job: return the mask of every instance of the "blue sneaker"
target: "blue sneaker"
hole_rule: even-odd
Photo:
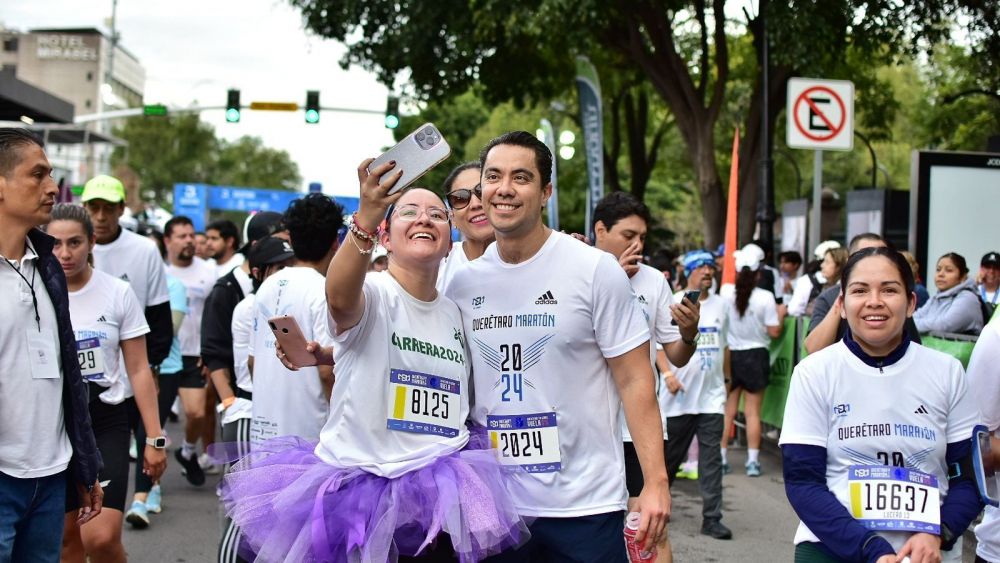
[[[731,473],[731,467],[729,463],[727,462],[723,462],[722,467],[722,471],[723,475],[727,475],[727,474]]]
[[[135,500],[132,504],[124,519],[136,529],[144,529],[148,527],[150,523],[147,508],[145,503]]]
[[[157,484],[152,487],[147,496],[145,505],[148,512],[156,514],[160,513],[162,509],[161,502],[161,489],[159,484]]]
[[[761,468],[759,462],[747,462],[746,466],[746,475],[750,477],[759,477],[761,474]]]

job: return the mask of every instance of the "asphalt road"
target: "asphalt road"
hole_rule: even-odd
[[[791,561],[793,552],[792,540],[798,520],[785,498],[781,475],[780,459],[772,450],[761,453],[763,476],[755,478],[746,477],[742,471],[746,450],[731,447],[728,458],[735,471],[724,478],[724,523],[733,530],[733,540],[716,540],[700,534],[701,502],[696,481],[676,480],[673,492],[673,513],[670,525],[670,535],[675,562],[703,563],[737,561],[744,563]],[[151,516],[152,524],[145,530],[134,530],[126,523],[123,538],[129,561],[136,563],[210,562],[215,560],[221,522],[215,489],[219,476],[209,476],[204,487],[194,487],[185,482],[171,450],[168,469],[163,481],[163,512]],[[974,548],[967,535],[963,561],[970,563],[974,560]],[[177,423],[168,423],[168,433],[178,442],[183,430]]]

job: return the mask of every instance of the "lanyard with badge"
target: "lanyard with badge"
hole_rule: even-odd
[[[40,317],[37,297],[33,285],[38,267],[33,267],[30,281],[25,277],[18,267],[8,260],[3,260],[11,267],[26,284],[29,290],[35,316],[36,330],[29,327],[25,329],[28,346],[29,362],[33,379],[58,379],[60,375],[57,362],[58,358],[55,345],[55,338],[50,328],[43,329],[40,325]],[[22,300],[25,300],[22,291]]]
[[[926,532],[940,535],[940,493],[936,476],[907,468],[878,465],[868,466],[852,465],[848,471],[848,482],[851,515],[868,529],[878,531]]]

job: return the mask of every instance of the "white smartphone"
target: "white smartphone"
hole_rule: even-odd
[[[992,434],[986,426],[978,425],[974,428],[972,441],[973,451],[973,463],[977,485],[982,499],[985,503],[996,507],[1000,506],[1000,481],[993,465],[990,439]]]
[[[384,163],[395,160],[396,164],[392,170],[402,169],[403,173],[401,177],[388,193],[393,194],[411,185],[418,179],[435,166],[448,158],[451,153],[450,147],[438,129],[431,123],[426,123],[415,130],[393,147],[375,159],[368,167],[369,172]]]

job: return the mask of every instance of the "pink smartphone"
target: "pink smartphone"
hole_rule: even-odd
[[[306,350],[307,342],[294,317],[286,315],[269,319],[268,323],[278,342],[281,346],[289,362],[299,367],[315,366],[317,362],[314,355]]]

